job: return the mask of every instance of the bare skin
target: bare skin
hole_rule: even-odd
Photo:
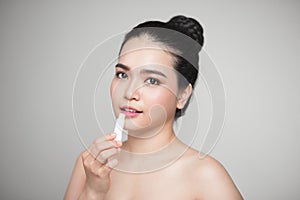
[[[128,140],[124,143],[114,142],[116,134],[110,134],[97,138],[90,147],[79,156],[76,162],[70,182],[65,195],[65,200],[90,199],[115,199],[119,200],[140,199],[170,199],[174,200],[178,199],[221,200],[238,200],[243,199],[228,173],[218,161],[209,156],[199,159],[199,152],[187,146],[177,139],[173,130],[174,117],[176,108],[182,109],[193,89],[190,84],[184,89],[179,92],[176,82],[176,73],[171,69],[174,63],[171,55],[165,52],[151,49],[142,49],[119,57],[119,67],[116,66],[116,75],[112,82],[111,93],[114,111],[117,117],[120,112],[125,112],[120,108],[124,105],[129,105],[141,111],[136,117],[126,116],[125,129],[129,132]],[[136,38],[128,41],[123,47],[122,53],[137,48],[153,46],[158,46],[146,38]],[[165,76],[151,73],[154,70],[160,70]],[[144,157],[132,156],[136,153],[147,156]],[[139,68],[145,65],[149,68]],[[152,64],[166,67],[157,67]],[[123,152],[130,152],[129,155]],[[143,172],[141,169],[148,169]],[[136,84],[143,83],[143,85]]]
[[[109,158],[119,152],[120,143],[114,141],[116,135],[113,133],[96,139],[91,146],[87,150],[80,154],[76,162],[68,188],[65,195],[65,199],[103,199],[105,195],[108,191],[110,186],[110,174],[112,170],[117,164],[116,160],[109,160]]]
[[[107,165],[103,165],[96,159],[94,165],[89,165],[87,161],[87,151],[83,152],[77,160],[68,188],[64,200],[79,199],[116,199],[120,200],[139,199],[195,199],[203,200],[208,199],[212,200],[217,199],[243,199],[229,175],[222,165],[213,158],[209,156],[199,159],[199,152],[189,147],[188,150],[173,164],[163,169],[148,173],[140,173],[138,174],[126,173],[114,170]]]

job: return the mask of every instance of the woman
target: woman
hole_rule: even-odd
[[[175,16],[167,22],[150,21],[140,24],[127,33],[121,47],[115,76],[112,82],[110,91],[114,112],[117,117],[122,112],[125,116],[125,123],[124,127],[128,132],[128,140],[124,143],[115,140],[117,134],[111,133],[96,139],[91,146],[78,157],[68,188],[65,195],[65,199],[173,199],[243,199],[229,175],[221,164],[210,156],[199,159],[199,152],[182,143],[176,136],[173,129],[173,124],[176,119],[184,114],[189,102],[198,75],[198,68],[199,52],[203,45],[203,30],[201,26],[195,19],[182,16]]]

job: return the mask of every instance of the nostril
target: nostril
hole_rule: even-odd
[[[138,96],[137,92],[126,92],[125,98],[128,100],[138,100],[139,98],[139,94]]]

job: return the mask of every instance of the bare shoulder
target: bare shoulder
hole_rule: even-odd
[[[192,149],[189,149],[183,158],[187,164],[188,172],[188,177],[191,177],[191,181],[193,182],[192,186],[194,191],[197,191],[198,198],[201,199],[234,199],[238,200],[243,199],[241,195],[229,174],[221,163],[214,158],[208,155],[204,155]]]
[[[226,170],[221,163],[214,158],[209,155],[205,155],[201,153],[191,150],[190,151],[188,156],[187,154],[187,159],[188,159],[194,172],[196,172],[197,177],[203,179],[212,179],[217,182],[220,178],[224,178],[229,176],[229,175]]]
[[[71,178],[66,191],[65,193],[64,200],[74,199],[78,199],[83,189],[85,182],[86,176],[85,178],[85,173],[82,160],[82,157],[83,151],[77,158],[71,177]]]

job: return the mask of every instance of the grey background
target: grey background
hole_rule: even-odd
[[[76,134],[73,122],[71,100],[73,82],[79,65],[95,45],[114,34],[122,32],[145,20],[167,20],[174,15],[183,14],[197,18],[204,25],[206,40],[205,48],[213,59],[222,75],[226,90],[227,102],[227,117],[222,136],[211,155],[218,159],[228,170],[245,199],[297,199],[300,195],[299,187],[300,183],[299,130],[300,108],[299,104],[300,96],[299,84],[300,6],[299,1],[211,1],[131,1],[127,3],[87,1],[0,1],[0,91],[1,95],[0,106],[1,115],[0,136],[0,199],[62,199],[70,177],[76,158],[83,148]]]

